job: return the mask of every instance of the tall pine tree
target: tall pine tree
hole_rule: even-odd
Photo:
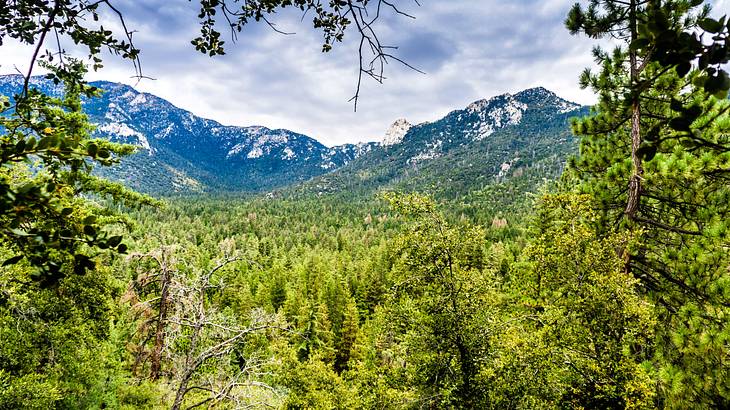
[[[634,249],[621,249],[627,269],[639,279],[658,307],[659,319],[656,364],[661,370],[663,404],[670,407],[714,406],[727,407],[730,403],[730,377],[724,365],[729,335],[724,324],[730,311],[730,285],[727,280],[729,266],[727,249],[730,239],[727,222],[729,214],[730,140],[729,103],[724,99],[728,85],[721,64],[727,61],[727,27],[724,19],[708,19],[709,7],[698,8],[703,1],[595,1],[586,8],[576,5],[569,14],[567,25],[571,32],[585,34],[593,38],[612,37],[621,43],[610,53],[596,47],[594,54],[601,67],[597,73],[586,71],[581,78],[581,86],[592,88],[599,96],[599,102],[591,116],[574,122],[574,130],[581,138],[581,150],[571,167],[583,191],[593,194],[603,215],[598,228],[604,232],[627,229],[640,233],[640,244]]]

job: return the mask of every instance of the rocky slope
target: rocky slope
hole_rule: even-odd
[[[335,192],[370,193],[376,189],[391,188],[426,191],[451,196],[465,195],[509,180],[534,188],[540,181],[557,177],[561,173],[568,156],[577,151],[577,144],[569,131],[568,118],[586,113],[587,108],[570,102],[543,88],[536,88],[477,101],[438,120],[414,125],[403,119],[396,120],[385,133],[380,142],[349,144],[330,148],[305,135],[282,129],[270,129],[258,126],[244,127],[226,126],[212,120],[201,118],[151,94],[141,93],[126,85],[97,81],[96,86],[104,91],[101,97],[85,101],[85,109],[97,127],[96,136],[137,145],[138,153],[125,159],[120,165],[102,172],[140,191],[165,194],[219,191],[279,191],[321,194]],[[0,75],[0,95],[11,95],[21,87],[22,77]],[[37,76],[31,85],[51,94],[60,94],[60,88]]]
[[[260,191],[290,184],[332,171],[369,151],[375,144],[351,144],[330,148],[305,135],[283,129],[270,129],[259,126],[244,127],[226,126],[212,120],[201,118],[153,95],[139,92],[126,85],[109,82],[96,82],[92,84],[104,90],[102,96],[84,102],[84,107],[91,120],[97,127],[95,136],[139,146],[138,153],[124,160],[122,164],[103,173],[142,191],[158,193],[209,191]],[[12,95],[22,87],[22,77],[18,75],[0,76],[0,95]],[[58,95],[63,90],[41,77],[34,77],[31,85],[49,94]]]
[[[368,192],[383,188],[393,188],[424,191],[451,196],[461,195],[514,178],[529,178],[533,186],[546,178],[555,178],[562,172],[568,156],[576,152],[577,144],[569,129],[569,118],[585,114],[588,108],[570,102],[543,88],[533,88],[514,94],[506,94],[474,102],[463,109],[453,111],[441,119],[412,126],[404,120],[398,120],[387,132],[383,142],[366,155],[356,159],[334,172],[313,179],[300,187],[298,192],[313,192],[320,194],[331,192]]]

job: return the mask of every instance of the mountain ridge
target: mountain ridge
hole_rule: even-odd
[[[253,126],[244,127],[224,125],[214,120],[199,117],[154,94],[140,92],[128,85],[106,81],[91,83],[104,91],[100,97],[84,101],[84,109],[97,127],[94,136],[137,145],[141,149],[134,155],[123,159],[121,164],[102,171],[104,175],[142,191],[162,194],[232,191],[266,192],[292,188],[315,192],[349,189],[365,186],[400,186],[417,189],[427,169],[433,173],[430,179],[454,179],[445,174],[473,174],[474,181],[462,185],[460,189],[471,189],[476,185],[501,181],[522,166],[520,149],[534,149],[535,138],[545,144],[569,142],[561,149],[547,149],[553,157],[548,168],[552,169],[575,150],[575,143],[567,137],[567,118],[586,109],[542,87],[531,88],[513,94],[507,93],[472,102],[464,108],[453,110],[440,119],[413,124],[402,118],[395,121],[386,131],[380,141],[328,147],[313,138],[290,130]],[[0,95],[12,94],[22,88],[22,75],[0,76]],[[62,88],[40,77],[32,77],[31,85],[53,95],[61,94]],[[535,157],[534,152],[530,161],[544,161],[543,156]],[[349,180],[344,183],[329,183],[339,179]],[[554,176],[552,170],[545,175]]]
[[[103,90],[102,96],[84,102],[84,109],[92,123],[97,126],[94,136],[108,138],[114,141],[136,145],[140,148],[138,154],[122,159],[122,164],[112,169],[103,169],[102,173],[140,190],[150,192],[190,192],[223,190],[240,191],[260,191],[304,180],[337,168],[368,151],[375,143],[348,144],[329,147],[306,135],[285,129],[273,129],[261,126],[244,127],[224,125],[214,120],[199,117],[156,95],[137,91],[129,85],[105,81],[90,83]],[[22,87],[22,75],[0,76],[0,95],[12,95]],[[31,86],[52,95],[61,95],[62,88],[37,75],[31,79]],[[146,178],[138,173],[140,166],[149,171],[153,177]]]
[[[569,118],[588,113],[588,108],[566,100],[542,87],[535,87],[513,94],[507,93],[473,102],[462,109],[453,110],[440,119],[411,126],[398,143],[378,146],[367,155],[359,158],[331,173],[319,176],[294,189],[296,194],[307,193],[321,194],[343,192],[371,193],[379,189],[397,189],[426,191],[433,194],[456,197],[516,178],[525,190],[534,190],[545,179],[556,179],[562,172],[568,157],[577,152],[577,142],[569,130]]]

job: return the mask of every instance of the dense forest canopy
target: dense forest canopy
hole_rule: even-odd
[[[730,20],[714,14],[703,0],[588,0],[565,11],[568,31],[594,39],[612,38],[614,50],[594,49],[598,70],[586,70],[579,82],[599,97],[589,114],[572,119],[572,131],[580,140],[580,149],[560,177],[537,168],[512,174],[484,187],[457,180],[411,182],[406,193],[385,185],[376,190],[308,193],[295,187],[275,195],[152,198],[98,176],[94,167],[111,167],[136,147],[89,136],[93,130],[82,103],[101,91],[85,82],[88,62],[47,46],[52,38],[70,38],[88,51],[92,69],[101,69],[103,49],[133,62],[137,75],[143,75],[133,33],[111,1],[61,0],[16,0],[0,4],[0,43],[9,38],[34,46],[31,67],[18,94],[3,97],[0,121],[0,354],[0,409],[33,408],[507,408],[730,408],[730,106],[728,73]],[[281,8],[298,8],[324,36],[324,52],[351,33],[359,42],[360,74],[382,82],[386,63],[400,60],[380,41],[371,23],[385,12],[403,15],[395,1],[207,1],[199,2],[200,36],[191,41],[195,49],[212,56],[226,52],[220,33],[261,22]],[[29,85],[34,66],[40,64],[63,91],[61,96],[50,96]],[[125,30],[120,36],[95,23],[101,12],[116,15]],[[480,171],[458,174],[469,179]]]

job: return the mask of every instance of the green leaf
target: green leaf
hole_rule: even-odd
[[[87,151],[88,155],[92,157],[96,157],[98,150],[98,146],[95,144],[94,143],[90,143],[87,147]]]
[[[690,121],[689,121],[685,118],[681,117],[677,117],[670,120],[669,124],[672,129],[679,131],[689,131],[691,123]]]
[[[96,235],[96,231],[94,227],[91,225],[85,225],[83,229],[84,233],[89,236],[93,236],[92,237]]]
[[[43,150],[47,148],[51,145],[52,139],[51,137],[42,137],[39,142],[37,148],[39,150]]]
[[[81,275],[83,275],[88,269],[92,269],[96,266],[89,256],[82,254],[77,254],[73,256],[75,260],[74,273]]]
[[[699,88],[704,87],[707,81],[707,76],[705,75],[700,75],[693,79],[693,84],[694,86]]]
[[[11,229],[11,231],[14,235],[19,236],[29,236],[29,235],[26,231],[19,229],[15,228],[17,229]]]
[[[649,39],[645,38],[639,38],[631,42],[630,47],[629,45],[630,50],[634,51],[646,48],[650,45],[650,43]]]

